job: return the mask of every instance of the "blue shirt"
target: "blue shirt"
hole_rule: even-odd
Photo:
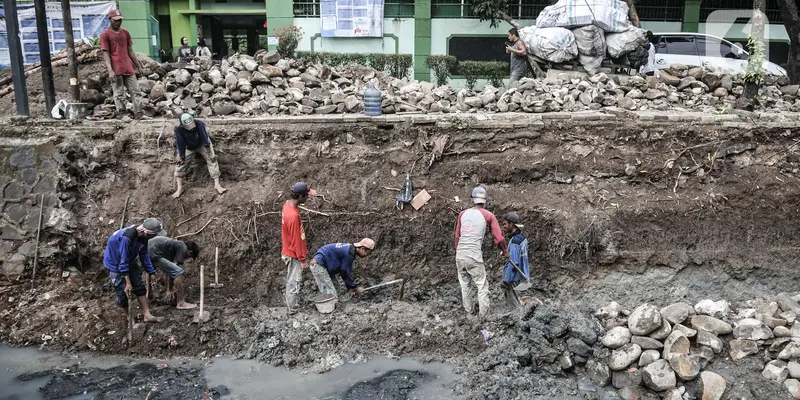
[[[508,251],[511,259],[517,266],[521,270],[525,273],[525,276],[519,273],[509,261],[506,261],[504,268],[503,279],[506,282],[514,282],[526,280],[526,277],[530,277],[530,273],[528,255],[528,243],[524,234],[521,230],[517,230],[510,239],[508,246]]]
[[[355,259],[355,250],[352,244],[348,243],[331,243],[323,246],[315,253],[313,259],[320,265],[326,268],[329,274],[333,277],[338,274],[342,279],[349,290],[358,286],[352,276],[352,265]]]
[[[109,271],[123,275],[128,275],[131,263],[135,262],[137,255],[148,274],[154,274],[155,272],[147,250],[147,240],[142,240],[136,236],[136,225],[128,227],[119,230],[113,233],[108,241],[103,260],[105,266]]]
[[[195,150],[202,146],[205,147],[209,147],[211,143],[206,131],[203,121],[199,120],[194,120],[196,127],[192,130],[187,130],[179,125],[174,128],[174,134],[176,143],[176,147],[180,158],[185,159],[185,150]]]

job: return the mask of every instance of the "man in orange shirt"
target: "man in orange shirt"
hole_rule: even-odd
[[[291,187],[291,198],[285,202],[282,211],[282,259],[287,267],[287,276],[285,297],[289,314],[293,314],[299,311],[300,307],[299,302],[300,285],[302,281],[302,271],[308,269],[306,237],[299,211],[299,205],[305,203],[310,195],[316,195],[316,191],[312,189],[305,182],[298,182]]]

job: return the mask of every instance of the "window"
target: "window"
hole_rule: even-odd
[[[699,56],[734,58],[738,58],[731,45],[716,38],[704,37],[697,37],[697,45]]]
[[[664,36],[661,43],[659,44],[657,52],[675,55],[697,56],[697,47],[693,36]]]
[[[509,61],[509,54],[505,53],[505,44],[507,41],[507,36],[492,35],[494,36],[455,36],[450,38],[448,42],[449,55],[456,57],[460,61]]]
[[[320,17],[320,0],[294,0],[293,5],[293,13],[295,17]]]

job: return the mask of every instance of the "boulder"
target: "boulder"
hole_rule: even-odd
[[[778,359],[785,360],[796,359],[800,358],[800,343],[794,341],[790,341],[780,352],[777,357]]]
[[[787,364],[787,368],[789,372],[789,375],[791,378],[800,379],[800,364],[796,361],[789,361]]]
[[[705,315],[697,315],[691,318],[691,327],[698,330],[704,330],[716,335],[722,335],[731,333],[733,329],[732,329],[731,325],[719,319]]]
[[[616,302],[612,302],[608,304],[595,311],[594,316],[598,318],[605,319],[611,319],[618,318],[623,310],[621,305]]]
[[[152,88],[149,95],[149,98],[154,101],[163,101],[166,97],[166,89],[163,83],[156,83]]]
[[[579,355],[583,357],[590,357],[593,352],[592,348],[586,344],[582,340],[575,338],[571,337],[566,340],[567,350],[575,354]]]
[[[612,349],[616,349],[626,344],[630,343],[632,335],[629,329],[624,327],[614,327],[607,332],[601,339],[602,344],[607,347]]]
[[[642,384],[642,375],[641,370],[635,368],[632,368],[621,371],[612,371],[612,386],[618,389],[626,387],[634,387],[638,386]]]
[[[234,104],[226,103],[218,103],[213,106],[214,114],[219,115],[227,115],[231,114],[236,111],[236,107]]]
[[[642,380],[645,386],[657,392],[662,392],[674,388],[677,382],[675,373],[666,360],[656,360],[642,368]]]
[[[787,379],[784,381],[784,385],[787,389],[792,397],[792,398],[796,399],[800,399],[800,382],[796,379]]]
[[[762,376],[767,379],[773,381],[779,382],[783,382],[787,378],[789,373],[786,362],[778,360],[773,360],[766,364],[765,368],[762,372]]]
[[[722,77],[718,74],[714,73],[707,73],[702,77],[702,81],[711,89],[709,90],[714,90],[720,87],[722,81]]]
[[[693,329],[687,327],[680,324],[676,324],[673,328],[673,331],[677,330],[678,331],[682,332],[683,334],[689,338],[690,338],[694,337],[697,333],[697,331]]]
[[[688,381],[695,379],[700,372],[700,366],[693,356],[686,354],[674,354],[669,359],[669,364],[681,380]]]
[[[644,350],[658,350],[663,348],[663,344],[659,341],[655,339],[649,337],[643,336],[633,336],[631,339],[631,343],[637,344]]]
[[[214,91],[214,87],[212,84],[208,83],[202,83],[200,86],[200,91],[204,93],[211,93]]]
[[[785,95],[793,96],[797,96],[799,94],[800,90],[800,85],[788,85],[780,88],[781,93]]]
[[[726,381],[722,376],[710,371],[703,371],[700,375],[702,386],[702,400],[720,400],[722,397],[726,389]]]
[[[659,79],[666,84],[673,86],[678,86],[680,83],[680,78],[677,77],[667,72],[662,70],[659,75]]]
[[[618,371],[624,369],[639,359],[642,352],[641,348],[635,344],[627,344],[613,351],[609,357],[609,367],[611,370]]]
[[[589,359],[586,364],[586,370],[589,377],[591,381],[601,387],[605,386],[609,384],[611,380],[611,372],[607,365],[594,359]]]
[[[763,322],[756,319],[746,318],[738,322],[733,330],[734,337],[738,339],[751,340],[765,340],[773,337],[773,333]]]
[[[251,72],[255,71],[258,67],[258,63],[254,60],[250,59],[247,59],[243,60],[243,66],[246,71]]]
[[[730,353],[731,359],[735,361],[743,358],[749,355],[758,353],[758,346],[756,342],[749,340],[731,340],[729,343],[730,349]]]
[[[681,302],[679,303],[675,303],[665,307],[660,310],[662,317],[674,325],[683,323],[689,316],[695,313],[694,309],[691,305]]]
[[[304,97],[303,91],[300,89],[291,87],[286,90],[287,94],[291,96],[292,100],[293,101],[297,102],[301,101]]]
[[[350,95],[345,98],[344,104],[348,112],[352,112],[358,109],[361,104],[361,101],[354,95]]]
[[[281,59],[281,58],[280,54],[275,51],[271,51],[266,54],[262,56],[261,61],[262,59],[262,63],[269,64],[274,64],[278,63]]]
[[[628,317],[628,326],[632,335],[648,335],[662,326],[662,320],[659,311],[655,306],[645,303],[635,308]]]
[[[730,311],[729,303],[727,301],[723,300],[715,302],[709,299],[704,299],[706,300],[702,300],[695,305],[695,310],[697,314],[709,316],[717,318],[725,318]]]
[[[661,327],[655,331],[648,336],[657,340],[664,340],[669,336],[672,331],[672,327],[669,322],[664,320]]]
[[[655,89],[647,89],[644,93],[644,97],[651,101],[654,100],[666,97],[666,93],[663,91]]]
[[[656,350],[647,350],[642,353],[639,359],[639,363],[638,364],[640,367],[648,365],[653,362],[660,359],[660,352]]]
[[[689,76],[686,77],[681,79],[679,85],[678,83],[677,88],[678,90],[682,90],[691,86],[692,83],[696,81],[697,80],[693,77]]]
[[[332,104],[330,105],[324,105],[316,108],[314,111],[317,114],[327,114],[331,113],[335,111],[337,107],[337,106]]]
[[[304,84],[308,87],[319,87],[321,84],[321,80],[315,76],[310,75],[312,74],[306,73],[302,73],[300,77]]]
[[[597,342],[598,338],[595,328],[595,324],[588,318],[576,318],[570,321],[570,336],[574,337],[581,340],[588,345],[591,346]]]
[[[690,341],[681,331],[673,331],[667,338],[664,343],[664,348],[662,352],[662,359],[668,360],[674,355],[689,354],[690,348]]]
[[[722,98],[727,96],[729,94],[728,93],[727,89],[720,87],[716,89],[715,89],[713,93],[714,96],[718,98]]]
[[[723,341],[715,335],[711,333],[701,330],[697,331],[697,336],[696,340],[698,345],[706,346],[712,349],[714,353],[718,354],[722,351],[723,347]]]
[[[700,80],[704,76],[705,72],[704,68],[700,67],[692,67],[687,71],[687,75],[694,78],[695,79]]]
[[[784,326],[777,326],[773,329],[773,333],[774,337],[779,337],[777,338],[784,337],[791,337],[791,330],[788,328]]]

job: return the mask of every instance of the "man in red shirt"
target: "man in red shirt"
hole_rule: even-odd
[[[134,117],[138,118],[142,115],[140,101],[141,95],[136,75],[141,75],[141,66],[132,48],[132,41],[129,32],[121,27],[123,17],[119,10],[113,9],[108,14],[110,26],[100,34],[101,47],[109,78],[113,85],[113,91],[114,99],[118,113],[123,114],[127,109],[124,96],[123,86],[126,88],[133,104]]]
[[[302,281],[302,271],[308,269],[306,237],[299,211],[299,205],[305,203],[310,195],[316,195],[316,191],[312,189],[305,182],[298,182],[291,187],[291,198],[285,202],[282,211],[282,259],[287,267],[287,276],[285,297],[289,314],[293,314],[299,311],[300,307],[299,302],[300,285]]]

